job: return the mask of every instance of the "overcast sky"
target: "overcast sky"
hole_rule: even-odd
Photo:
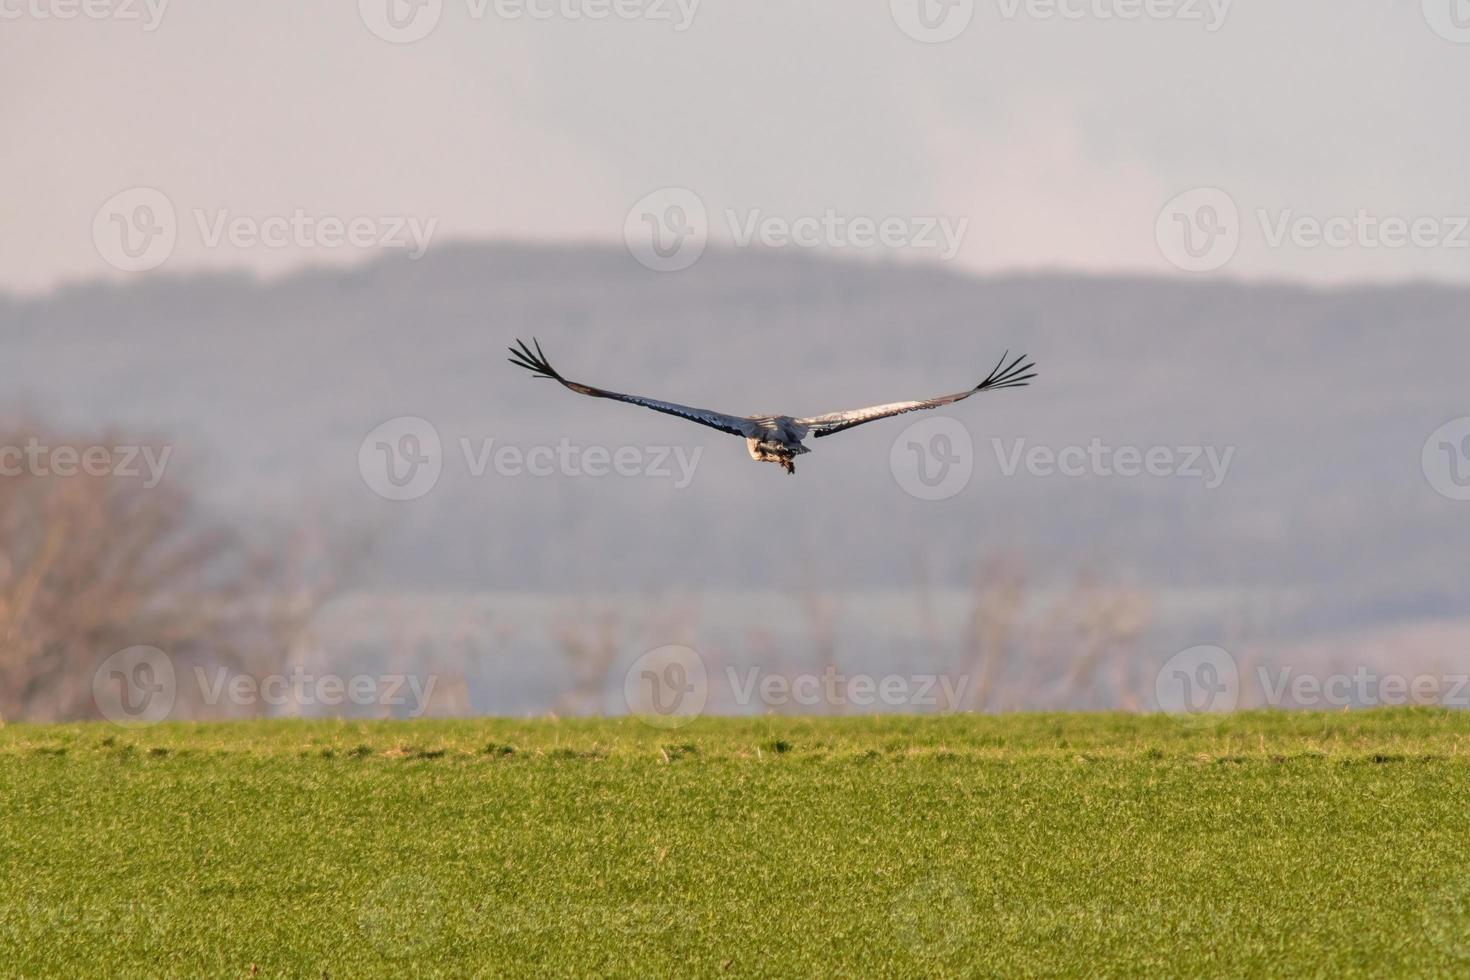
[[[1050,267],[1322,280],[1465,279],[1470,275],[1470,112],[1470,3],[1465,0],[1240,0],[526,0],[254,0],[232,4],[150,0],[0,0],[0,288],[31,291],[76,278],[241,266],[269,272],[465,238],[607,241],[692,229],[695,239],[947,261],[982,270]]]

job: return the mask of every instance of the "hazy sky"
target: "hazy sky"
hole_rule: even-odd
[[[0,0],[0,288],[29,290],[136,266],[284,269],[473,236],[617,242],[677,225],[713,240],[955,261],[980,270],[1047,267],[1334,279],[1470,278],[1470,113],[1470,0],[1240,0],[544,0],[255,0],[230,4],[150,0]]]

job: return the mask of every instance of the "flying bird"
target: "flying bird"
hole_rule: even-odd
[[[820,438],[869,422],[914,411],[930,409],[960,401],[977,392],[1024,386],[1035,377],[1034,364],[1021,355],[1010,361],[1008,351],[984,380],[974,387],[960,392],[922,400],[898,402],[808,417],[777,415],[734,416],[645,397],[611,391],[568,380],[553,368],[533,337],[534,351],[521,340],[512,348],[510,362],[531,372],[535,377],[553,380],[580,394],[622,401],[686,419],[725,432],[745,438],[750,456],[756,461],[776,462],[790,474],[795,473],[794,458],[810,451],[801,441],[808,435]]]

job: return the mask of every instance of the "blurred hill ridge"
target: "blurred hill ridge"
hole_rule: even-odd
[[[397,255],[349,269],[311,269],[268,281],[244,275],[156,275],[130,282],[75,284],[39,297],[0,299],[5,405],[64,426],[166,434],[175,447],[174,468],[242,521],[309,506],[380,526],[383,535],[364,579],[370,587],[419,591],[909,587],[916,579],[963,585],[980,555],[1020,555],[1036,579],[1062,579],[1087,566],[1146,586],[1270,590],[1293,596],[1285,616],[1304,632],[1462,614],[1470,506],[1437,495],[1420,469],[1424,439],[1445,420],[1470,413],[1464,369],[1470,362],[1470,289],[1431,284],[1330,288],[1220,280],[1036,274],[981,277],[930,265],[859,262],[777,251],[713,249],[683,273],[653,274],[613,247],[465,243],[439,247],[415,262]],[[889,469],[893,441],[917,415],[888,420],[814,443],[795,478],[749,460],[742,441],[665,416],[579,396],[530,378],[504,361],[512,338],[534,336],[568,378],[725,411],[812,413],[949,392],[974,384],[1006,349],[1033,356],[1041,374],[1032,387],[980,396],[946,411],[973,436],[975,472],[964,492],[944,501],[922,501],[904,492]],[[576,446],[702,448],[691,485],[658,478],[472,475],[462,447],[555,445],[564,438]],[[1020,445],[1058,450],[1097,441],[1111,447],[1234,447],[1232,465],[1218,489],[1184,477],[1005,474],[1000,455]],[[418,501],[386,502],[369,491],[356,466],[362,438],[382,421],[405,414],[429,419],[444,442],[444,471],[436,488]]]

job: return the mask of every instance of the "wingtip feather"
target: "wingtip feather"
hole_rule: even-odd
[[[1024,354],[1020,354],[1014,359],[1010,359],[1008,349],[991,372],[974,390],[997,390],[1003,388],[1023,386],[1038,375],[1034,372],[1035,364]]]

